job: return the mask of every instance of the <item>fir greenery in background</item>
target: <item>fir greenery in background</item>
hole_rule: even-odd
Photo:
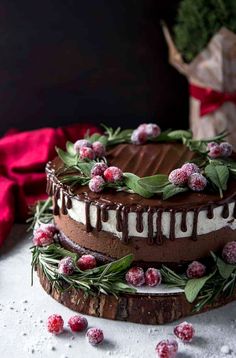
[[[174,29],[175,37],[175,42],[177,47],[185,59],[185,60],[189,62],[206,47],[209,41],[223,26],[236,33],[236,0],[183,0],[180,4],[177,17],[176,25]]]

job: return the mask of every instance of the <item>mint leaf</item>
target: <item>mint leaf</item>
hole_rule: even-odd
[[[165,186],[163,190],[163,200],[165,200],[173,196],[181,193],[186,192],[189,190],[188,187],[174,186],[176,185],[170,184],[166,186]]]
[[[231,275],[236,269],[236,265],[233,265],[225,263],[221,258],[217,257],[217,259],[216,264],[220,274],[222,278],[227,279],[231,276]]]
[[[226,190],[227,188],[227,184],[229,176],[229,169],[224,165],[220,165],[208,164],[205,169],[205,173],[209,180],[219,189],[220,195],[222,198],[223,196],[223,190]]]
[[[92,143],[96,142],[94,141],[99,141],[99,139],[101,136],[101,134],[99,133],[95,133],[89,137],[88,140]]]
[[[94,162],[78,162],[76,167],[87,177],[90,177],[92,166],[93,168]]]
[[[148,176],[150,177],[145,177],[138,179],[138,184],[142,186],[145,189],[153,193],[159,193],[163,192],[163,188],[167,185],[169,184],[168,177],[167,175],[161,174],[156,174],[158,175]]]
[[[74,166],[77,164],[78,160],[78,156],[76,155],[72,155],[67,152],[66,152],[61,149],[57,147],[56,146],[56,150],[58,154],[58,155],[62,161],[63,161],[65,165],[69,167]]]
[[[123,175],[124,179],[124,183],[128,188],[132,190],[136,193],[146,198],[149,198],[154,194],[145,189],[138,183],[139,177],[132,173],[124,173]]]
[[[186,285],[185,288],[185,294],[187,301],[191,303],[194,302],[197,297],[199,293],[206,283],[215,273],[215,270],[214,272],[208,275],[201,278],[193,279],[188,280]]]
[[[68,141],[66,143],[66,147],[68,154],[72,155],[72,156],[76,155],[76,153],[74,149],[74,144],[72,142]]]
[[[168,137],[171,139],[178,140],[184,139],[182,138],[190,139],[192,138],[192,134],[191,131],[181,130],[174,130],[176,131],[172,131],[168,133]]]

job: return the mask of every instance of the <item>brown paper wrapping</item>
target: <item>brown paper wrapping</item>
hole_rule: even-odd
[[[195,57],[191,63],[187,64],[183,61],[182,55],[178,52],[167,28],[163,23],[163,29],[169,50],[169,62],[181,73],[187,77],[190,84],[194,84],[205,88],[209,87],[217,91],[224,92],[236,92],[236,34],[225,28],[221,28],[212,38],[205,49]],[[200,114],[200,101],[194,98],[190,97],[190,116],[189,120],[191,129],[193,133],[194,138],[198,139],[203,138],[208,138],[214,136],[227,129],[229,133],[228,139],[236,151],[236,105],[231,102],[226,102],[218,109],[201,117]]]

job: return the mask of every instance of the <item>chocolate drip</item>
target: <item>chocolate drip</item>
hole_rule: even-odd
[[[90,201],[86,201],[85,204],[85,217],[86,223],[85,221],[86,231],[88,232],[92,231],[92,229],[90,221],[90,207],[91,203]]]
[[[101,209],[99,205],[95,206],[97,207],[97,214],[96,229],[97,231],[101,231],[102,229],[101,214]]]
[[[182,232],[186,232],[187,230],[187,223],[186,219],[187,215],[187,210],[183,210],[182,213],[181,219],[181,223],[180,227]]]
[[[107,222],[108,220],[108,212],[106,206],[101,206],[101,214],[102,220],[103,222]]]
[[[225,203],[223,207],[222,214],[221,214],[224,219],[225,217],[225,219],[229,217],[229,207],[228,203]]]
[[[159,209],[157,212],[156,225],[157,230],[156,237],[156,242],[158,245],[162,245],[163,243],[162,225],[162,217],[163,209]]]
[[[128,219],[129,207],[123,207],[122,210],[123,217],[122,222],[122,242],[124,243],[128,243],[129,238],[128,233]]]
[[[213,205],[212,204],[208,206],[207,217],[208,219],[212,219],[214,216]]]
[[[60,198],[60,188],[58,187],[57,186],[54,194],[54,200],[53,215],[58,216],[56,215],[60,215],[59,214],[60,209],[59,211],[58,199]]]
[[[175,216],[176,214],[174,210],[170,210],[170,230],[169,237],[171,241],[175,240],[175,220],[176,222]]]
[[[143,227],[143,214],[142,209],[138,209],[138,211],[136,213],[136,230],[137,232],[142,233],[144,228]]]
[[[72,201],[70,196],[68,194],[67,199],[67,209],[71,209],[72,207]]]
[[[123,231],[122,230],[122,216],[121,209],[122,211],[122,206],[118,206],[116,210],[116,230],[119,232]]]
[[[63,191],[62,189],[61,191],[61,198],[62,196],[61,204],[62,202],[61,211],[63,215],[66,215],[68,213],[66,205],[65,196],[64,192]]]
[[[236,218],[236,200],[235,202],[233,212],[233,218]]]
[[[192,236],[192,240],[196,241],[197,239],[197,228],[198,220],[198,216],[200,209],[198,208],[199,209],[194,209],[193,212],[193,223]]]
[[[153,230],[153,211],[151,207],[149,207],[147,212],[148,218],[148,244],[150,245],[154,243]]]

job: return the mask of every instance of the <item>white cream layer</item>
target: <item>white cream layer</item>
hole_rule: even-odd
[[[229,203],[229,217],[225,219],[222,216],[223,206],[216,207],[213,211],[214,216],[211,220],[207,216],[207,211],[205,210],[200,211],[198,216],[197,231],[197,235],[201,235],[221,229],[228,226],[233,230],[236,230],[236,219],[233,218],[233,213],[234,203]],[[141,233],[137,232],[136,227],[136,213],[131,211],[128,215],[128,236],[133,237],[131,236],[147,238],[148,236],[148,215],[145,211],[143,214],[143,232]],[[181,229],[181,223],[182,213],[175,213],[175,238],[191,237],[193,226],[193,212],[189,211],[186,216],[187,231],[183,232]],[[85,204],[84,202],[74,198],[72,198],[72,208],[68,210],[68,215],[77,222],[84,224],[86,223]],[[109,232],[121,239],[122,233],[116,230],[116,210],[108,210],[108,221],[104,222],[102,220],[102,231]],[[169,239],[170,233],[170,212],[163,212],[162,217],[161,224],[162,234]],[[90,219],[90,223],[93,228],[96,228],[97,216],[97,209],[95,205],[91,204],[89,209]],[[157,231],[156,220],[157,214],[153,213],[153,228],[154,236]],[[61,197],[58,201],[59,208],[61,208]]]

